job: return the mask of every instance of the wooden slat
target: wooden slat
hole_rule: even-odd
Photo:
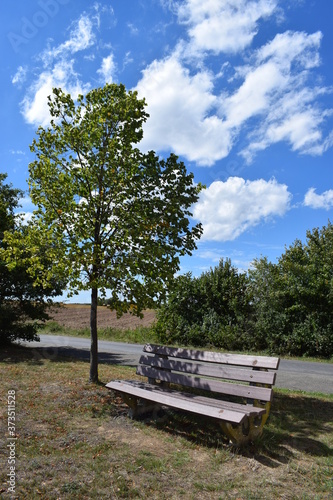
[[[259,383],[263,384],[274,385],[276,376],[276,372],[268,372],[250,369],[249,370],[227,366],[215,365],[207,364],[205,365],[197,363],[188,362],[172,359],[166,359],[144,355],[140,357],[139,364],[148,365],[153,367],[203,376],[207,376],[226,379],[252,383]]]
[[[271,401],[272,397],[272,390],[268,388],[224,382],[211,379],[207,379],[174,373],[161,370],[142,365],[137,366],[137,374],[149,377],[155,379],[194,388],[206,390],[219,393],[241,397],[266,401]]]
[[[216,363],[218,363],[256,368],[277,369],[279,365],[279,358],[263,356],[242,355],[236,354],[220,353],[207,351],[203,351],[180,348],[176,348],[165,346],[161,346],[150,344],[146,344],[143,349],[144,352],[186,359]]]
[[[202,396],[196,394],[186,393],[172,389],[153,384],[131,380],[129,381],[125,381],[132,385],[137,386],[143,388],[149,388],[149,390],[172,394],[176,398],[184,398],[185,393],[185,398],[189,399],[194,400],[203,404],[224,409],[227,409],[235,411],[239,411],[244,414],[244,413],[248,416],[254,415],[258,416],[266,413],[266,409],[264,408],[255,407],[250,404],[244,404],[226,401],[214,398]]]
[[[196,401],[192,395],[179,393],[177,397],[172,391],[164,391],[158,390],[155,386],[148,384],[142,384],[141,386],[131,383],[133,381],[112,381],[105,386],[116,391],[134,396],[135,396],[145,400],[153,401],[160,404],[202,415],[227,421],[238,424],[242,422],[246,415],[246,408],[244,412],[242,412],[240,407],[238,410],[227,408],[215,407]]]

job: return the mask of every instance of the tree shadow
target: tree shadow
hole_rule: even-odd
[[[17,363],[22,362],[38,366],[42,365],[45,360],[48,360],[58,362],[90,362],[90,352],[86,349],[75,348],[66,346],[32,347],[12,344],[12,345],[2,347],[0,353],[0,362]],[[116,354],[99,351],[99,364],[107,364],[129,366],[137,366],[137,360],[127,356],[124,354]]]

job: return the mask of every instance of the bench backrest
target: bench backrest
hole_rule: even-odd
[[[141,356],[137,370],[137,374],[145,376],[154,381],[158,380],[164,382],[190,387],[243,398],[264,401],[272,401],[272,387],[275,383],[276,373],[279,363],[279,358],[258,356],[220,353],[146,344],[143,350],[146,354]]]

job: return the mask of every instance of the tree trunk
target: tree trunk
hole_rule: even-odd
[[[97,315],[98,293],[98,288],[92,288],[91,293],[91,310],[90,319],[91,339],[90,362],[90,381],[94,383],[98,383],[98,347],[97,324]]]

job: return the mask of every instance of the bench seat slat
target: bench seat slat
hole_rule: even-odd
[[[277,369],[279,365],[279,358],[276,358],[264,356],[256,356],[235,354],[221,353],[206,351],[198,351],[190,349],[167,347],[169,346],[159,346],[152,344],[146,344],[143,349],[144,352],[186,359],[233,365],[240,366],[248,366],[254,368]]]
[[[212,379],[207,379],[194,376],[183,375],[178,373],[174,373],[149,367],[150,366],[139,365],[137,368],[137,374],[139,375],[146,376],[150,378],[181,385],[194,388],[206,390],[213,392],[246,398],[257,399],[264,401],[271,401],[272,397],[272,389],[261,387],[224,382]]]
[[[253,383],[259,383],[263,384],[274,385],[276,376],[276,372],[269,372],[250,369],[243,369],[227,366],[194,363],[173,359],[165,359],[146,355],[142,355],[139,361],[140,365],[146,365],[157,368],[169,369],[173,371],[182,372],[204,376],[208,376]]]
[[[253,414],[260,415],[266,411],[258,408],[254,409],[248,405],[243,405],[229,404],[220,400],[216,405],[213,404],[215,400],[208,398],[198,397],[194,395],[166,389],[161,389],[157,386],[151,384],[138,382],[130,380],[126,381],[111,381],[105,386],[111,389],[137,397],[158,403],[162,405],[169,406],[194,413],[227,421],[238,424],[241,423],[246,416]]]
[[[255,407],[250,404],[244,404],[226,401],[225,400],[208,397],[190,393],[186,393],[177,390],[164,387],[160,387],[159,385],[143,382],[131,380],[125,382],[129,382],[135,386],[145,388],[149,387],[149,390],[172,394],[173,397],[183,399],[185,394],[185,397],[195,401],[203,404],[230,410],[239,411],[246,414],[247,416],[256,415],[256,416],[264,414],[266,410],[263,408]]]

